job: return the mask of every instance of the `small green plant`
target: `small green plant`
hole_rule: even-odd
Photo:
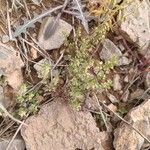
[[[15,112],[13,113],[16,115],[20,117],[21,118],[26,117],[30,114],[33,114],[37,112],[38,110],[39,105],[37,97],[40,95],[36,92],[38,91],[32,90],[30,90],[31,86],[27,84],[26,85],[25,83],[21,85],[20,89],[17,94],[16,99],[16,104],[17,102],[16,106],[17,108]]]
[[[115,1],[108,0],[106,1],[100,1],[100,7],[94,6],[94,10],[91,6],[91,13],[95,15],[100,17],[100,19],[96,27],[95,26],[91,33],[85,37],[81,35],[81,29],[77,30],[76,37],[71,42],[66,44],[71,54],[70,54],[69,58],[70,62],[68,68],[69,79],[68,84],[68,92],[71,100],[70,101],[71,105],[76,108],[80,108],[81,104],[82,103],[87,92],[92,91],[94,91],[102,89],[108,89],[112,86],[112,81],[109,77],[109,75],[111,71],[114,67],[116,63],[116,58],[112,56],[112,58],[106,62],[105,63],[99,60],[94,58],[92,55],[94,52],[97,46],[98,45],[104,40],[107,33],[113,26],[112,19],[115,14],[120,10],[123,8],[124,2],[122,5],[118,5]]]
[[[100,128],[101,127],[105,126],[104,120],[103,119],[101,115],[99,114],[95,114],[94,116],[97,124]]]
[[[55,89],[56,89],[59,82],[59,71],[57,69],[53,69],[53,65],[54,66],[52,62],[53,61],[46,60],[48,59],[44,59],[42,60],[33,67],[36,69],[38,76],[38,78],[42,79],[42,83],[44,87],[45,90],[51,92],[51,91],[55,91]]]
[[[20,89],[17,94],[16,101],[17,102],[15,114],[21,118],[26,117],[30,114],[33,114],[37,112],[39,107],[39,103],[38,98],[40,96],[39,91],[39,89],[35,90],[37,89],[33,88],[33,85],[25,84],[25,83],[21,85]],[[55,70],[55,68],[52,72],[53,66],[53,64],[47,60],[45,59],[42,60],[33,67],[36,69],[38,77],[42,80],[40,82],[42,86],[41,86],[45,93],[46,92],[50,92],[55,91],[56,88],[59,81],[59,74],[58,70]]]
[[[118,114],[122,117],[124,117],[125,113],[126,115],[128,111],[126,108],[122,107],[123,108],[119,108],[117,111]]]
[[[92,47],[94,49],[95,44],[97,45],[105,36],[106,33],[108,29],[103,27],[103,23],[97,27],[96,28],[90,36],[86,38],[82,38],[80,35],[80,30],[77,35],[79,36],[74,39],[74,41],[69,46],[69,50],[74,50],[76,47],[75,55],[73,52],[73,54],[69,56],[70,63],[68,67],[69,79],[68,87],[69,95],[71,99],[71,105],[76,108],[78,109],[81,105],[81,104],[84,99],[84,95],[89,91],[104,89],[108,89],[111,87],[112,81],[107,77],[110,72],[110,71],[114,66],[116,62],[114,57],[108,61],[104,63],[101,61],[90,56]]]

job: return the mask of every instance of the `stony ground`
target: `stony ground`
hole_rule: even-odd
[[[150,150],[150,4],[149,0],[119,0],[115,1],[111,0],[92,0],[90,1],[74,0],[10,0],[10,1],[0,0],[0,150],[86,150]],[[78,82],[81,78],[74,83],[71,79],[79,78],[80,72],[84,80],[89,78],[94,75],[98,78],[98,73],[102,73],[102,79],[90,84],[90,80],[87,80],[72,90],[70,84],[76,86]],[[87,63],[86,72],[80,70],[78,74],[74,74],[76,67],[72,72],[68,69],[75,66],[79,69]],[[82,51],[79,53],[79,49],[83,48],[87,46],[87,52]],[[115,64],[110,60],[115,57]],[[96,85],[103,85],[99,90]],[[99,29],[103,24],[107,26]],[[76,99],[72,104],[72,97]],[[101,69],[97,74],[96,69]],[[103,31],[105,32],[100,36]],[[85,60],[80,58],[86,58]]]

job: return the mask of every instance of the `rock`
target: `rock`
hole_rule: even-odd
[[[115,150],[141,150],[141,148],[144,143],[144,138],[140,135],[128,125],[126,123],[122,122],[119,127],[115,130],[114,135],[114,146]],[[150,99],[148,100],[137,107],[131,110],[125,118],[129,122],[144,135],[148,138],[150,138],[150,103]]]
[[[21,59],[19,54],[10,46],[8,46],[4,44],[0,43],[0,65],[1,75],[4,75],[6,77],[6,81],[10,81],[7,83],[10,84],[16,91],[18,87],[19,87],[21,82],[22,82],[22,74],[21,69],[23,66],[24,65]]]
[[[145,84],[146,88],[150,88],[150,72],[148,72],[145,79]]]
[[[127,102],[129,97],[129,93],[130,94],[129,90],[126,90],[123,95],[122,100],[123,102]]]
[[[143,54],[147,57],[149,57],[150,55],[150,50],[148,47],[150,43],[150,28],[149,24],[150,20],[150,4],[148,0],[144,0],[140,1],[138,0],[134,0],[136,1],[130,1],[124,9],[123,11],[124,21],[121,22],[121,30],[123,34],[127,37],[126,39],[136,43],[137,46],[139,46],[139,50],[141,54]]]
[[[120,76],[117,74],[115,74],[113,80],[113,87],[114,91],[118,91],[122,89],[122,87],[120,83]]]
[[[131,63],[131,59],[130,61],[127,57],[124,56],[122,57],[118,60],[118,62],[116,66],[120,66],[129,65]]]
[[[100,109],[99,108],[99,106],[95,98],[87,97],[85,101],[85,107],[89,109],[96,110]]]
[[[122,120],[115,115],[112,115],[111,122],[116,125]]]
[[[109,39],[105,39],[103,43],[103,47],[101,52],[100,53],[100,57],[101,59],[106,61],[110,59],[114,56],[118,59],[122,56],[122,54],[118,47],[111,41]]]
[[[113,95],[109,93],[107,93],[107,96],[112,103],[118,103],[119,102],[117,98]]]
[[[41,108],[41,109],[38,115],[29,117],[26,122],[29,126],[21,128],[21,133],[25,141],[27,150],[50,150],[48,149],[55,150],[73,150],[77,149],[90,150],[88,149],[102,150],[100,134],[99,130],[96,126],[94,119],[90,113],[85,111],[78,111],[74,110],[61,99],[57,99],[57,100],[50,103]]]
[[[143,93],[146,92],[144,90],[139,88],[140,89],[138,89],[132,93],[131,93],[130,97],[130,101],[128,102],[131,102],[136,99],[146,99],[150,98],[150,97],[147,93]]]
[[[4,43],[8,43],[9,41],[9,36],[7,35],[3,35],[2,38],[2,42]]]
[[[6,94],[5,96],[5,91],[3,87],[1,85],[0,88],[0,104],[1,104],[6,108],[11,107],[9,106],[13,106],[11,105],[13,101],[13,97],[11,96],[9,99]],[[7,92],[7,94],[8,94],[8,93]]]
[[[10,150],[25,150],[25,144],[22,138],[20,137],[16,137],[13,142],[9,149]],[[8,144],[11,139],[12,138],[8,139],[4,139],[3,141],[0,141],[0,150],[6,150]]]
[[[128,83],[129,81],[129,76],[128,75],[124,78],[124,82]]]
[[[125,48],[121,42],[118,44],[118,48],[122,51],[121,52],[125,51]]]
[[[6,1],[2,1],[2,0],[0,2],[0,9],[2,12],[6,12]]]
[[[116,112],[117,111],[117,107],[113,104],[112,103],[108,105],[108,107],[111,111]]]
[[[112,136],[110,132],[108,132],[102,131],[104,132],[100,132],[101,144],[104,149],[105,150],[112,150],[113,148],[113,143]]]
[[[109,39],[105,39],[103,43],[103,47],[100,53],[100,58],[105,61],[109,60],[113,57],[116,57],[116,62],[117,60],[116,66],[129,65],[131,61],[128,61],[130,60],[126,57],[122,55],[122,53],[118,47],[111,41]]]
[[[100,107],[98,102],[94,95],[91,94],[89,97],[89,93],[87,93],[87,97],[85,99],[84,106],[87,110],[87,108],[90,109],[95,110],[99,110],[99,106]],[[106,103],[107,99],[107,98],[103,92],[105,91],[103,90],[99,90],[97,93],[97,98],[103,102],[104,103]]]
[[[12,89],[19,89],[17,88],[21,86],[20,85],[24,82],[23,81],[22,71],[20,70],[13,70],[15,71],[11,73],[11,76],[8,76],[6,80],[7,80],[10,86],[14,88]]]
[[[52,30],[54,31],[46,32],[52,29],[48,29],[52,26],[54,19],[54,17],[46,17],[43,21],[41,25],[41,26],[38,37],[39,45],[42,49],[49,50],[60,48],[61,44],[62,45],[65,40],[67,36],[69,36],[70,33],[72,29],[72,26],[66,22],[61,19],[59,19],[58,23],[56,23],[55,29]]]
[[[32,47],[31,46],[30,53],[33,60],[34,60],[38,58],[38,54],[37,50]]]

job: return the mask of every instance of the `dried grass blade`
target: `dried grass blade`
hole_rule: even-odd
[[[45,12],[46,13],[42,13],[42,14],[35,17],[31,20],[28,20],[28,21],[24,23],[24,25],[18,27],[14,33],[13,34],[13,38],[17,37],[18,36],[22,33],[26,32],[26,29],[30,27],[35,23],[44,17],[57,10],[61,9],[63,6],[64,5],[59,5],[61,6],[58,6]]]

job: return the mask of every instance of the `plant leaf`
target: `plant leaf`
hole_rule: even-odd
[[[34,23],[35,23],[40,20],[44,17],[57,10],[62,8],[63,6],[64,5],[59,5],[61,6],[58,6],[47,11],[39,15],[34,16],[34,18],[30,20],[25,21],[23,25],[17,27],[16,31],[13,33],[12,34],[13,39],[14,38],[20,35],[21,33],[25,33],[27,28],[32,27]]]

